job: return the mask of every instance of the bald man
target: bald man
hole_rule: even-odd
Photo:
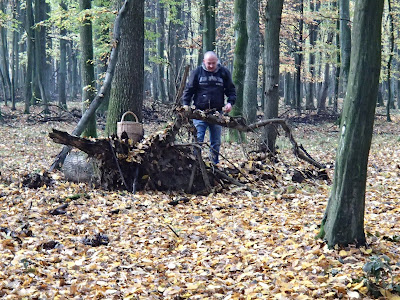
[[[214,109],[220,112],[230,112],[236,100],[236,90],[232,80],[232,76],[228,69],[222,66],[219,62],[217,55],[212,50],[205,53],[202,65],[191,72],[182,97],[183,108],[188,109],[192,101],[197,109],[203,110]],[[192,120],[197,130],[197,138],[198,142],[203,142],[207,128],[209,128],[211,149],[210,153],[211,161],[216,165],[219,161],[219,154],[221,142],[221,138],[222,126],[199,120]],[[225,95],[227,99],[227,103],[225,105]]]

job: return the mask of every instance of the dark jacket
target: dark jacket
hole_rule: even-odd
[[[219,64],[217,68],[213,73],[206,70],[204,65],[200,66],[193,71],[190,75],[183,94],[182,99],[183,105],[190,105],[192,100],[196,108],[201,110],[210,109],[216,109],[220,111],[225,106],[224,95],[228,97],[227,101],[233,105],[236,100],[236,90],[234,84],[233,84],[231,75],[228,69]]]

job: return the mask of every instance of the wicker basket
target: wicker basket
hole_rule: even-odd
[[[129,111],[127,111],[122,115],[121,120],[121,121],[117,123],[117,135],[120,139],[122,134],[125,131],[130,139],[134,141],[134,142],[138,142],[143,136],[144,134],[143,130],[143,126],[142,124],[138,122],[138,118],[137,117],[133,112]],[[129,114],[133,115],[136,121],[124,121],[124,119],[127,114]]]

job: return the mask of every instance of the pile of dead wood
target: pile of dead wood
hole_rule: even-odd
[[[95,157],[99,162],[100,174],[99,187],[109,190],[114,189],[123,189],[133,192],[140,189],[165,190],[180,190],[192,193],[209,193],[213,188],[223,186],[227,183],[233,183],[239,185],[244,185],[222,170],[209,163],[205,164],[199,151],[193,151],[200,147],[198,143],[177,143],[176,136],[184,125],[189,123],[189,119],[198,119],[243,131],[250,131],[268,124],[275,124],[281,126],[292,143],[295,155],[307,161],[318,168],[324,167],[309,156],[302,147],[297,144],[292,135],[289,127],[284,120],[278,119],[264,121],[247,126],[243,120],[213,112],[207,112],[196,110],[187,112],[178,107],[175,116],[175,120],[164,129],[149,136],[140,142],[135,144],[125,136],[120,139],[114,136],[110,138],[100,139],[87,139],[71,135],[65,132],[54,130],[49,135],[54,142],[74,147],[86,153],[91,157]]]

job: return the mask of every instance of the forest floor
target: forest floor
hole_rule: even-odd
[[[65,182],[62,172],[50,173],[54,184],[36,189],[21,186],[24,175],[47,170],[62,147],[49,140],[48,133],[54,128],[71,132],[76,122],[42,122],[37,110],[29,116],[22,114],[21,110],[14,112],[3,106],[1,110],[6,120],[1,124],[0,162],[0,297],[7,299],[335,299],[373,299],[365,280],[371,274],[364,271],[363,266],[368,262],[381,272],[378,278],[381,291],[387,299],[399,299],[387,284],[391,284],[390,271],[396,284],[400,284],[400,114],[394,109],[391,123],[386,122],[383,109],[378,109],[368,167],[365,224],[368,246],[360,248],[329,249],[323,241],[315,238],[325,210],[332,180],[305,179],[301,184],[292,181],[293,171],[307,169],[306,163],[296,160],[291,152],[290,143],[282,134],[278,141],[280,151],[279,162],[270,165],[263,171],[273,175],[255,183],[259,174],[253,172],[254,183],[248,184],[252,191],[233,185],[221,192],[206,196],[190,195],[178,192],[141,191],[135,194],[99,190],[82,183]],[[325,121],[309,116],[291,123],[295,139],[319,162],[328,164],[328,175],[333,180],[333,168],[339,127],[331,120]],[[236,164],[242,168],[251,169],[256,162],[249,161],[242,150],[250,146],[224,143],[220,153],[230,161],[222,160],[222,165]],[[144,125],[147,133],[164,125],[154,119]],[[385,265],[382,260],[384,256],[390,259]]]

